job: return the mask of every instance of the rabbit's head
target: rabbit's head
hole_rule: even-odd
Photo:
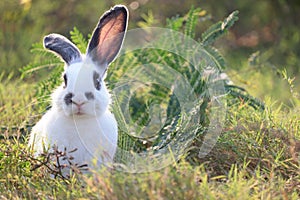
[[[127,20],[128,12],[125,6],[118,5],[108,11],[100,18],[99,22],[94,31],[88,46],[86,55],[82,55],[77,47],[73,43],[63,36],[58,34],[50,34],[44,38],[44,47],[58,54],[66,63],[63,76],[64,82],[53,94],[53,106],[61,112],[68,116],[98,116],[105,112],[109,104],[110,97],[103,80],[108,66],[116,57],[122,45],[127,27]]]

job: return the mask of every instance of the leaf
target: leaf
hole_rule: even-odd
[[[214,42],[226,32],[238,19],[238,11],[234,11],[222,22],[223,21],[218,22],[210,27],[202,34],[202,44],[205,46],[210,45]]]
[[[62,62],[57,62],[57,60],[48,60],[41,63],[31,63],[22,68],[20,71],[25,74],[30,74],[36,71],[40,70],[44,68],[49,68],[59,65],[63,65]]]
[[[193,38],[195,37],[195,29],[198,19],[201,14],[202,9],[200,8],[195,8],[197,9],[192,8],[191,9],[186,16],[187,20],[186,18],[186,23],[184,33],[185,35],[190,37]]]
[[[238,20],[238,16],[237,16],[239,12],[240,11],[235,11],[231,13],[223,22],[221,28],[222,30],[227,29],[228,29],[232,26],[233,26],[236,21]]]
[[[158,20],[156,19],[155,18],[152,11],[150,9],[147,14],[143,14],[142,13],[141,18],[144,20],[137,22],[138,27],[143,28],[151,27],[158,23]]]
[[[184,18],[182,17],[174,17],[170,19],[167,19],[167,28],[169,28],[173,30],[178,31],[182,28],[184,20]]]
[[[225,68],[225,64],[226,64],[225,60],[218,50],[215,48],[211,46],[206,46],[204,47],[207,53],[211,58],[215,64],[218,68],[220,70],[221,70]]]
[[[31,54],[32,53],[36,51],[46,51],[44,48],[42,43],[36,43],[32,44],[32,46],[30,50]]]
[[[30,53],[32,53],[38,56],[43,56],[51,58],[56,57],[58,57],[54,54],[52,54],[54,53],[50,51],[46,49],[45,49],[42,43],[35,43],[37,44],[33,44],[30,50]]]
[[[33,44],[31,50],[30,48],[30,52],[36,55],[35,58],[36,58],[35,61],[32,62],[25,66],[20,69],[21,74],[21,78],[23,78],[27,75],[31,74],[44,68],[50,68],[54,66],[61,65],[63,64],[60,58],[51,52],[47,50],[43,47],[42,43],[35,43],[36,44]]]
[[[232,85],[225,85],[225,89],[228,94],[232,97],[234,98],[234,100],[242,101],[247,103],[255,109],[261,110],[265,110],[265,104],[258,99],[250,95],[245,89],[238,86]]]
[[[79,50],[83,53],[86,51],[86,48],[88,44],[87,40],[86,40],[81,32],[80,32],[75,26],[71,32],[70,30],[71,39],[73,43],[77,46]]]

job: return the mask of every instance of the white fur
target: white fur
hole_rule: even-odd
[[[44,149],[49,150],[54,146],[63,152],[66,147],[67,152],[76,149],[70,156],[74,157],[73,164],[87,164],[91,167],[112,163],[117,148],[118,128],[114,115],[109,110],[109,106],[111,99],[108,91],[103,80],[108,66],[116,57],[122,45],[124,37],[127,27],[128,11],[126,7],[121,5],[117,5],[107,12],[101,17],[88,46],[86,57],[80,53],[79,49],[70,41],[62,35],[56,34],[50,34],[44,38],[44,47],[49,50],[59,55],[66,63],[65,73],[67,78],[67,82],[66,86],[62,85],[55,90],[52,96],[52,107],[33,128],[29,140],[29,145],[36,155],[43,153]],[[100,91],[94,80],[95,71],[99,76],[99,80],[101,83]],[[110,27],[115,26],[115,28]]]
[[[102,80],[100,92],[94,88],[93,75],[97,68],[88,58],[83,62],[72,64],[66,68],[66,72],[68,79],[68,83],[66,89],[61,86],[56,89],[52,96],[52,107],[33,128],[30,137],[29,145],[34,151],[36,155],[42,153],[44,148],[48,148],[57,145],[58,149],[70,151],[76,148],[78,150],[70,154],[75,158],[73,163],[84,164],[91,166],[96,163],[98,165],[111,163],[116,152],[118,133],[117,123],[113,115],[109,110],[110,96],[104,83]],[[64,96],[69,92],[74,93],[74,98],[78,102],[85,102],[81,111],[83,114],[77,116],[78,108],[74,105],[67,105],[64,101]],[[95,100],[87,100],[84,94],[86,92],[91,92],[95,95]]]

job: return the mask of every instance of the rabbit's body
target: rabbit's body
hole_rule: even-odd
[[[96,161],[98,165],[105,163],[111,163],[117,147],[117,140],[118,136],[117,123],[113,115],[108,111],[97,117],[77,117],[72,118],[61,115],[57,115],[57,111],[52,108],[46,113],[33,129],[32,134],[37,133],[31,140],[30,143],[36,142],[34,148],[36,153],[39,154],[43,152],[44,147],[49,147],[55,144],[62,152],[64,147],[68,151],[77,150],[69,154],[74,157],[74,163],[83,164],[92,164],[91,162]],[[94,125],[98,123],[98,127]]]
[[[64,84],[57,88],[52,95],[52,107],[33,128],[30,136],[29,145],[37,155],[43,153],[44,150],[55,146],[62,151],[66,150],[67,152],[76,149],[70,156],[74,157],[73,164],[87,164],[91,167],[94,163],[98,165],[112,163],[117,147],[118,127],[114,116],[109,110],[109,106],[111,99],[108,91],[104,82],[105,74],[109,64],[115,59],[121,47],[127,26],[127,9],[123,6],[116,6],[101,17],[89,43],[86,55],[82,55],[76,46],[63,36],[56,34],[50,34],[44,38],[44,47],[58,54],[66,63],[65,71],[63,75],[64,80]]]

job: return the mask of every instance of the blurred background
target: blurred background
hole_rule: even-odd
[[[167,18],[185,15],[192,6],[201,8],[206,11],[206,18],[198,23],[196,39],[200,37],[202,32],[212,24],[227,17],[234,10],[240,10],[239,20],[227,35],[217,42],[214,46],[222,52],[227,62],[226,71],[235,84],[244,87],[252,94],[261,99],[271,98],[276,99],[288,105],[292,105],[291,97],[297,95],[296,91],[300,89],[299,73],[300,59],[300,0],[263,0],[259,1],[247,0],[240,1],[236,0],[227,1],[223,0],[128,0],[121,1],[116,0],[26,0],[1,0],[0,5],[0,67],[2,75],[13,73],[16,78],[20,75],[19,69],[29,63],[33,56],[29,51],[33,43],[41,42],[44,35],[53,32],[59,33],[69,37],[69,31],[76,27],[86,36],[93,30],[101,14],[116,4],[124,4],[129,8],[130,16],[129,30],[143,25],[144,15],[149,21],[147,23],[153,26],[164,26]]]

